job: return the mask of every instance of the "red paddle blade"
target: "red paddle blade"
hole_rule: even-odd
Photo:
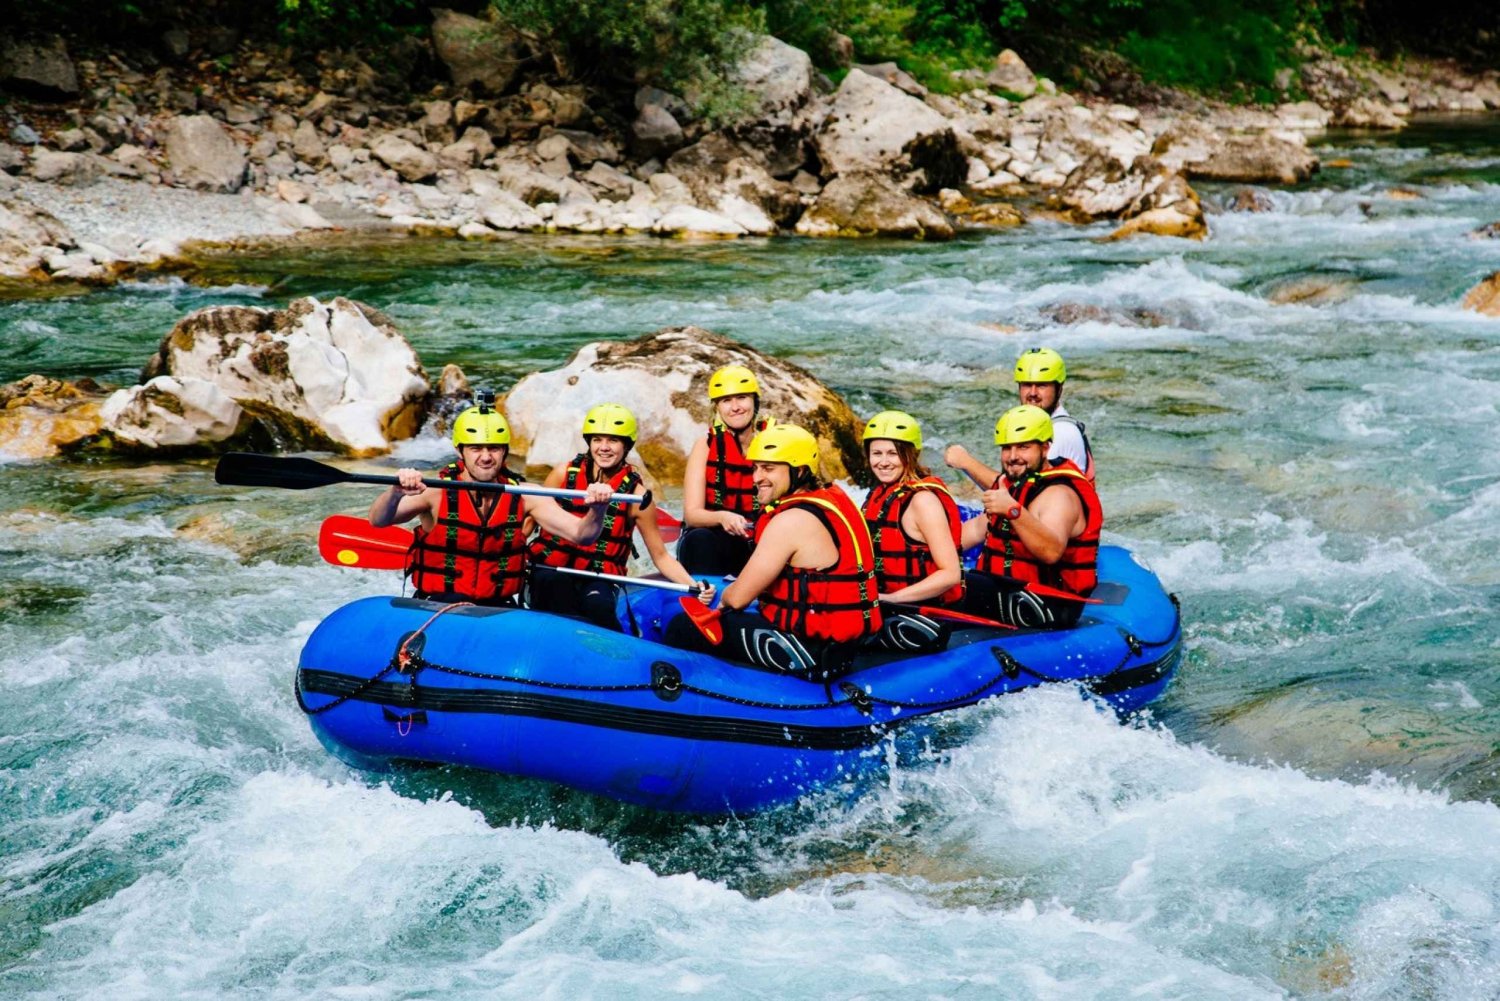
[[[321,557],[330,564],[371,569],[404,569],[413,534],[410,530],[397,526],[376,528],[364,519],[345,515],[334,515],[324,520],[320,528],[318,546]]]
[[[658,505],[657,510],[657,523],[663,542],[674,542],[679,538],[683,527],[681,520]]]
[[[705,638],[713,645],[719,645],[724,637],[719,611],[707,607],[696,596],[684,595],[678,600],[684,611]]]

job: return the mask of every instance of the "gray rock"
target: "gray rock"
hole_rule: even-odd
[[[684,133],[676,118],[661,105],[648,103],[642,106],[637,117],[631,124],[632,150],[641,160],[669,155],[683,145]]]
[[[162,47],[165,53],[174,60],[180,60],[185,58],[191,50],[191,41],[189,33],[185,30],[180,28],[175,28],[164,32],[161,38]]]
[[[82,129],[73,128],[59,131],[54,136],[54,142],[57,149],[67,152],[79,152],[89,149],[90,145]]]
[[[1038,81],[1024,61],[1012,50],[1006,49],[997,56],[995,66],[985,78],[986,85],[1024,100],[1034,95],[1038,88]]]
[[[461,88],[470,88],[496,95],[503,94],[512,85],[522,60],[521,36],[509,27],[441,8],[433,8],[432,45],[438,57],[447,67],[454,86]]]
[[[495,153],[495,146],[489,134],[483,129],[476,126],[470,126],[464,130],[463,135],[453,143],[446,146],[439,152],[439,158],[465,166],[476,166]]]
[[[167,334],[141,376],[147,382],[163,375],[213,384],[223,395],[252,411],[267,433],[287,446],[325,448],[348,454],[366,456],[388,451],[391,442],[412,436],[418,431],[430,390],[426,376],[414,351],[386,316],[370,307],[338,296],[326,304],[310,298],[294,300],[283,311],[244,306],[214,306],[189,314]],[[123,412],[135,394],[127,389],[115,404]]]
[[[15,174],[20,173],[27,163],[27,158],[25,153],[17,147],[0,141],[0,173]]]
[[[900,177],[922,172],[921,186],[928,190],[957,186],[967,175],[967,163],[949,121],[921,101],[859,70],[851,70],[834,96],[830,111],[814,142],[825,177],[847,173],[878,174]]]
[[[75,96],[80,93],[76,69],[60,36],[54,36],[44,41],[31,41],[12,38],[0,39],[0,83],[12,89],[50,98]]]
[[[639,112],[648,105],[655,105],[667,111],[678,123],[687,124],[694,120],[691,108],[687,102],[675,94],[655,87],[645,86],[638,89],[634,98],[634,105]]]
[[[35,180],[63,185],[80,186],[91,184],[100,175],[100,169],[91,156],[79,153],[61,152],[38,148],[32,153],[31,175]]]
[[[419,182],[429,179],[437,173],[439,166],[437,159],[434,155],[411,142],[394,134],[388,134],[378,137],[369,147],[373,156],[409,182]]]
[[[840,175],[828,183],[812,206],[802,216],[794,229],[799,235],[821,237],[874,236],[944,240],[952,238],[955,231],[950,221],[935,205],[904,190],[884,175],[851,173]]]
[[[299,123],[292,136],[292,152],[297,159],[315,168],[320,168],[328,164],[327,149],[322,137],[311,121],[305,120]]]
[[[109,148],[113,148],[129,141],[130,135],[125,119],[119,114],[101,112],[90,117],[87,125],[105,140]]]
[[[12,141],[21,145],[34,146],[41,142],[41,136],[28,125],[23,122],[17,122],[11,128],[9,134]]]
[[[904,71],[894,61],[876,64],[862,64],[852,67],[883,81],[910,95],[920,99],[926,99],[929,90]]]
[[[614,201],[625,200],[633,194],[636,182],[626,174],[602,161],[596,161],[588,170],[579,176],[581,180],[597,188],[605,198]]]
[[[754,106],[748,116],[750,120],[789,123],[796,111],[808,102],[812,95],[812,61],[806,53],[771,36],[761,36],[729,76],[751,94]]]
[[[163,143],[177,186],[228,193],[238,191],[244,184],[248,163],[246,153],[220,123],[205,115],[176,117],[168,122],[163,130]]]

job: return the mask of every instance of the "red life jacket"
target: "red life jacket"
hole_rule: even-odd
[[[756,514],[755,489],[753,483],[753,464],[744,457],[736,433],[719,423],[708,432],[708,447],[705,471],[705,507],[709,510],[726,510],[736,512],[753,521]],[[768,417],[754,420],[755,431],[760,432],[773,423]]]
[[[521,592],[525,572],[526,540],[521,530],[524,517],[523,499],[517,494],[499,494],[487,520],[480,514],[478,493],[470,490],[449,488],[442,490],[433,528],[417,532],[407,556],[407,572],[416,591],[430,594],[451,593],[482,601],[511,597]],[[439,472],[439,477],[446,480],[460,479],[461,465],[455,461]],[[524,478],[501,468],[496,483],[521,483]]]
[[[879,630],[882,621],[874,572],[873,544],[865,521],[851,499],[837,486],[791,494],[768,506],[756,526],[755,540],[758,544],[774,515],[795,505],[815,515],[829,532],[839,552],[835,563],[821,570],[787,567],[759,598],[760,613],[777,628],[806,638],[842,642],[858,639]]]
[[[1001,515],[992,515],[976,569],[987,574],[1062,588],[1086,596],[1097,583],[1097,554],[1103,518],[1101,505],[1094,485],[1072,461],[1050,459],[1051,464],[1029,476],[1018,487],[1012,487],[1004,476],[998,477],[993,487],[1006,489],[1020,506],[1029,507],[1043,490],[1064,484],[1075,491],[1083,507],[1085,526],[1082,534],[1068,542],[1059,561],[1053,564],[1042,563],[1029,553],[1008,519]]]
[[[921,491],[931,491],[942,504],[955,547],[961,551],[962,520],[955,502],[942,480],[932,475],[921,479],[884,485],[878,484],[872,488],[865,501],[863,513],[874,542],[875,570],[880,593],[890,593],[920,582],[939,570],[928,546],[908,535],[902,525],[902,520],[913,498]],[[961,582],[936,597],[939,604],[957,603],[964,597],[964,590]]]
[[[580,546],[542,529],[531,544],[530,553],[534,562],[542,565],[600,572],[622,576],[626,574],[628,560],[634,551],[632,541],[634,528],[625,502],[613,502],[606,507],[603,527],[597,541],[589,547]],[[565,482],[566,488],[584,490],[595,479],[594,463],[586,453],[580,453],[568,464]],[[613,493],[635,493],[643,480],[628,463],[623,463],[609,481]],[[570,514],[583,515],[588,506],[580,499],[559,499],[557,504]]]

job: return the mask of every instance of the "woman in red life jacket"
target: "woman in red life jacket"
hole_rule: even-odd
[[[738,573],[749,559],[757,510],[751,461],[743,454],[754,436],[774,422],[759,416],[760,388],[755,374],[743,366],[729,365],[714,372],[708,383],[708,398],[715,415],[706,438],[696,444],[688,456],[684,477],[684,530],[678,544],[678,557],[690,573],[722,576]]]
[[[454,421],[452,439],[459,458],[438,474],[455,485],[450,488],[424,487],[420,470],[405,468],[398,470],[399,483],[380,494],[372,504],[367,518],[377,529],[417,518],[421,519],[408,559],[408,569],[417,597],[447,602],[466,601],[489,605],[516,605],[525,577],[526,549],[524,520],[528,516],[547,529],[580,545],[591,544],[602,528],[610,491],[601,484],[578,508],[580,515],[563,510],[552,498],[462,489],[462,482],[519,483],[523,479],[504,467],[511,434],[504,416],[491,409],[487,393],[485,402],[462,412]]]
[[[616,612],[618,588],[609,582],[554,572],[553,567],[624,576],[633,550],[633,537],[637,529],[657,570],[669,580],[690,585],[696,583],[666,548],[657,525],[657,509],[649,496],[640,506],[614,502],[606,509],[602,531],[593,543],[582,546],[543,527],[530,547],[532,567],[529,604],[533,609],[580,617],[617,631],[621,628]],[[601,404],[590,409],[583,420],[582,433],[587,449],[565,465],[553,469],[544,482],[547,486],[582,490],[595,483],[604,484],[614,493],[641,493],[642,479],[626,459],[638,436],[638,424],[632,412],[619,404]],[[560,501],[564,510],[574,510],[576,502]]]
[[[964,597],[962,569],[958,549],[962,521],[958,508],[945,484],[919,463],[922,431],[915,418],[901,411],[885,411],[868,420],[863,435],[867,461],[876,483],[867,496],[862,509],[875,545],[875,570],[881,598],[887,602],[885,624],[879,636],[879,644],[895,650],[928,651],[944,647],[949,629],[923,614],[892,610],[890,603],[957,605]]]
[[[995,426],[995,443],[1000,446],[1002,473],[982,496],[985,513],[964,523],[962,546],[984,544],[975,571],[967,575],[965,611],[1024,627],[1055,628],[1071,626],[1081,613],[1083,603],[1029,593],[1025,585],[1035,583],[1087,597],[1097,582],[1097,553],[1103,516],[1098,495],[1088,477],[1071,460],[1046,458],[1053,431],[1051,418],[1039,407],[1024,404],[1005,412]]]
[[[880,629],[882,620],[873,567],[873,544],[860,511],[839,486],[824,486],[817,477],[819,459],[817,442],[809,432],[794,425],[780,423],[756,435],[746,452],[754,467],[754,484],[762,513],[756,524],[754,552],[737,579],[724,590],[721,608],[722,643],[709,645],[686,614],[671,621],[665,639],[670,644],[705,650],[771,670],[824,681],[849,671],[857,643]],[[748,604],[759,601],[758,614],[746,611]]]

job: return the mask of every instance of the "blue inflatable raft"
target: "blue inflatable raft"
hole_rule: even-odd
[[[1046,682],[1076,683],[1124,713],[1142,707],[1163,692],[1180,659],[1181,628],[1176,601],[1122,548],[1100,549],[1100,585],[1078,625],[1065,631],[1015,631],[961,627],[942,653],[909,657],[879,650],[859,655],[854,672],[823,685],[660,644],[668,620],[681,612],[674,593],[628,588],[629,609],[621,602],[622,626],[639,628],[640,638],[575,620],[523,609],[460,607],[435,616],[443,606],[407,598],[367,597],[340,608],[320,623],[303,648],[297,679],[298,697],[319,738],[336,755],[358,768],[385,769],[404,761],[447,763],[542,779],[621,800],[665,809],[712,813],[752,811],[784,804],[829,783],[857,780],[883,764],[882,742],[908,722]]]

